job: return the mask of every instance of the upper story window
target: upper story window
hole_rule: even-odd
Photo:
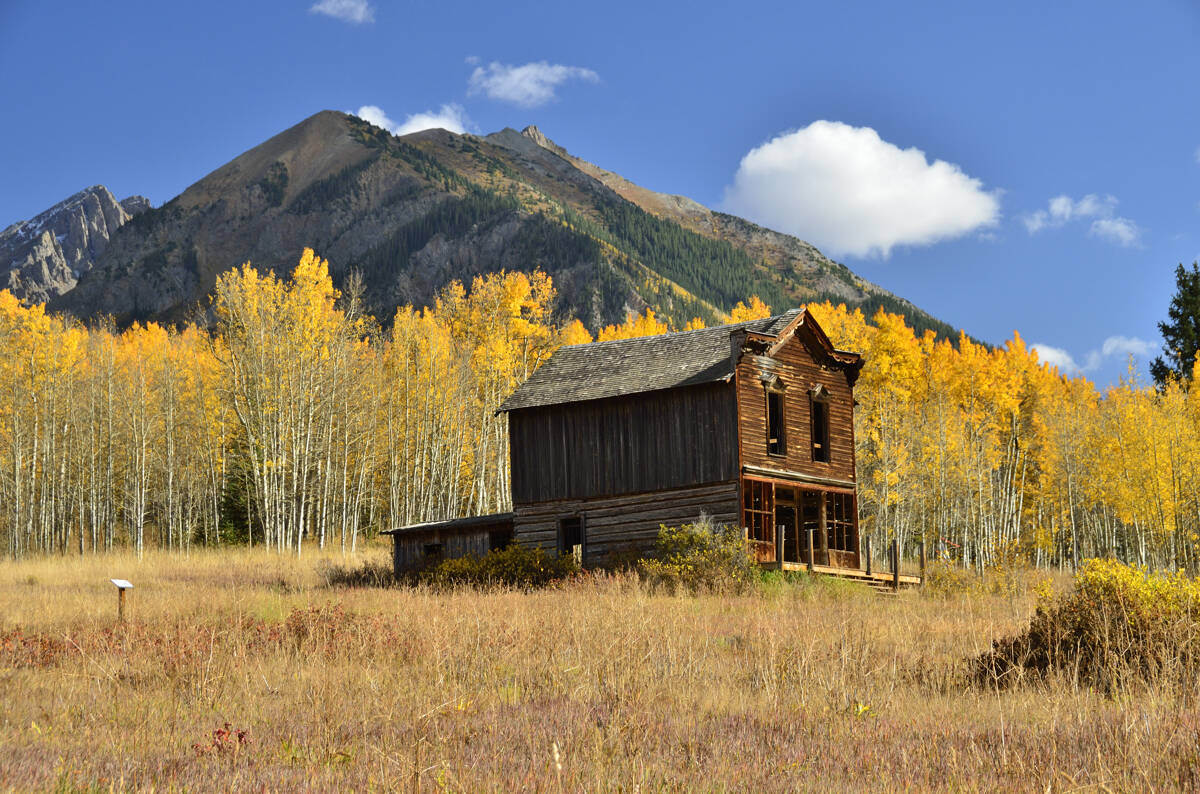
[[[767,386],[766,395],[767,419],[767,450],[770,455],[786,456],[785,394],[777,382]]]
[[[809,392],[810,400],[812,461],[829,463],[831,459],[830,440],[829,392],[825,387],[818,385]]]

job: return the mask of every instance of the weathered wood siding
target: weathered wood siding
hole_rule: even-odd
[[[738,404],[741,464],[851,481],[854,477],[853,396],[845,371],[834,366],[823,367],[803,343],[793,335],[772,357],[744,353],[737,367],[735,379]],[[776,374],[785,386],[785,418],[786,454],[781,456],[769,454],[767,440],[767,397],[762,378],[763,374]],[[829,422],[831,453],[829,464],[812,460],[810,389],[819,384],[829,391]]]
[[[584,523],[585,543],[585,563],[602,564],[629,553],[643,554],[651,550],[661,525],[675,526],[696,521],[702,512],[720,524],[737,524],[739,520],[739,503],[738,481],[733,481],[646,493],[586,499],[569,499],[514,506],[515,542],[544,548],[552,553],[556,551],[559,518],[581,517]]]
[[[665,490],[734,479],[737,475],[736,425],[733,386],[728,383],[715,383],[607,399],[515,410],[509,413],[512,495],[513,505]]]
[[[450,527],[405,531],[393,535],[393,567],[396,575],[420,570],[443,559],[451,559],[469,555],[484,556],[492,546],[493,534],[512,536],[513,526],[511,520],[490,525],[477,525],[466,529]],[[431,559],[426,553],[426,547],[431,544],[441,544],[440,557]]]

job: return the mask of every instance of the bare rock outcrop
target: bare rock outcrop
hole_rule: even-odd
[[[117,230],[134,216],[150,208],[149,201],[142,196],[132,196],[120,202],[101,184],[81,191],[27,221],[17,221],[0,234],[0,285],[28,304],[45,302],[72,289],[85,272],[89,271],[106,249]]]

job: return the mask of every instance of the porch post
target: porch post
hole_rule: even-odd
[[[827,522],[827,517],[828,505],[830,494],[826,492],[820,492],[819,504],[818,529],[819,533],[818,544],[818,550],[821,554],[822,564],[829,565]]]
[[[920,548],[920,568],[921,584],[923,587],[926,574],[927,555],[926,548],[926,539],[922,536]]]
[[[779,570],[783,571],[784,555],[784,524],[777,524],[776,533],[776,561],[779,565]]]
[[[806,534],[807,536],[807,546],[808,560],[807,569],[810,574],[814,571],[814,558],[813,529],[809,528]]]
[[[900,582],[900,553],[898,537],[894,536],[892,540],[892,548],[893,580],[892,585],[895,592],[899,592]]]
[[[869,534],[865,539],[866,572],[868,576],[871,576],[873,572],[872,561],[872,550],[871,537]]]

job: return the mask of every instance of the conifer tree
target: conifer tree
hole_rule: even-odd
[[[1164,341],[1163,355],[1156,358],[1150,365],[1150,372],[1159,388],[1164,387],[1169,379],[1188,380],[1191,376],[1200,342],[1200,268],[1195,261],[1189,270],[1179,263],[1176,270],[1176,293],[1172,299],[1168,312],[1169,321],[1157,324]]]

